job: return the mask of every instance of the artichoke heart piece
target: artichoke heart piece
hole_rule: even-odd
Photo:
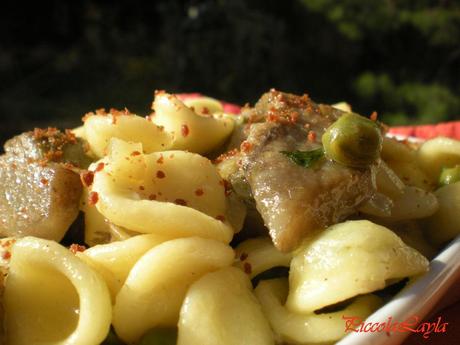
[[[307,241],[297,250],[291,263],[289,280],[290,284],[290,291],[286,305],[288,309],[294,312],[308,313],[345,300],[355,296],[372,292],[384,288],[388,280],[400,279],[421,274],[427,271],[429,263],[427,259],[414,249],[408,246],[392,231],[382,226],[364,220],[360,221],[349,221],[332,226],[313,239]]]
[[[59,241],[63,238],[66,231],[78,215],[79,203],[82,190],[80,179],[75,170],[86,167],[91,160],[85,153],[81,142],[68,132],[63,133],[54,128],[42,129],[37,129],[32,132],[23,133],[7,141],[5,145],[5,154],[0,156],[0,235],[21,237],[29,235]]]

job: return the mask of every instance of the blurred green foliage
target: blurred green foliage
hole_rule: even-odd
[[[460,116],[460,3],[455,1],[363,0],[283,0],[233,0],[173,1],[169,0],[117,2],[97,1],[54,1],[32,3],[21,1],[5,6],[0,14],[0,133],[1,139],[34,126],[55,125],[65,127],[76,126],[85,112],[101,107],[126,107],[142,114],[148,113],[154,89],[165,89],[172,92],[200,92],[237,103],[254,102],[260,94],[272,87],[296,93],[308,92],[315,100],[323,102],[349,101],[355,110],[367,115],[376,109],[383,120],[391,124],[422,123],[445,121]]]

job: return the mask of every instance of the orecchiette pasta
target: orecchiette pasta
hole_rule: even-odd
[[[125,281],[131,269],[140,257],[155,246],[171,239],[154,234],[146,234],[132,237],[122,241],[118,241],[107,244],[97,245],[88,249],[81,253],[77,253],[77,256],[95,268],[104,277],[112,295],[113,301]]]
[[[208,273],[190,286],[181,309],[178,326],[179,330],[178,345],[271,345],[275,344],[273,334],[257,300],[253,294],[251,284],[247,276],[239,269],[232,267],[228,267],[212,273]]]
[[[390,167],[382,160],[379,165],[377,169],[376,176],[376,180],[377,190],[381,193],[391,198],[396,198],[401,196],[404,192],[405,187],[406,187],[404,183]]]
[[[180,309],[188,287],[203,275],[223,267],[231,265],[234,257],[234,253],[231,247],[220,242],[213,240],[198,238],[185,238],[168,241],[158,245],[146,253],[139,259],[131,270],[125,282],[117,296],[113,316],[113,325],[120,338],[130,344],[134,343],[149,329],[160,326],[175,326],[178,320]]]
[[[127,141],[133,141],[141,143],[144,150],[148,153],[156,151],[165,150],[171,147],[172,141],[171,135],[158,126],[144,118],[133,114],[117,114],[112,112],[107,114],[93,114],[86,117],[84,124],[84,134],[90,146],[91,151],[99,157],[103,157],[106,153],[106,150],[111,138],[118,138]]]
[[[398,236],[388,229],[365,220],[359,221],[349,221],[335,225],[322,232],[316,237],[305,242],[296,252],[292,260],[289,276],[290,290],[286,305],[289,310],[294,312],[307,313],[361,294],[368,293],[385,287],[387,280],[402,278],[419,274],[425,272],[428,268],[428,261],[420,253],[404,244]]]
[[[154,233],[163,234],[170,237],[201,236],[207,238],[212,238],[225,242],[230,242],[233,234],[233,228],[225,221],[226,207],[225,191],[222,181],[215,168],[208,159],[196,154],[180,151],[157,152],[145,155],[137,151],[133,151],[128,155],[119,157],[108,161],[107,167],[95,173],[92,189],[98,195],[97,210],[111,222],[130,230],[145,233]],[[123,142],[117,140],[117,144],[111,144],[111,156],[115,146],[124,146]]]
[[[385,138],[383,142],[383,148],[381,156],[383,160],[396,174],[406,185],[414,186],[428,191],[433,190],[436,184],[437,176],[429,176],[423,169],[423,164],[420,164],[414,145],[419,145],[417,144],[413,144],[407,140],[403,141],[399,141],[393,138]]]
[[[459,220],[460,210],[460,182],[450,184],[442,187],[435,192],[435,194],[439,202],[440,206],[436,213],[427,221],[428,225],[427,229],[429,238],[436,244],[440,244],[449,240],[460,234],[460,224]]]
[[[434,194],[431,193],[417,187],[407,186],[404,190],[404,192],[401,196],[394,199],[394,203],[391,209],[391,214],[388,218],[394,221],[425,218],[428,217],[436,212],[439,206],[438,201]]]
[[[287,280],[283,278],[261,281],[255,290],[256,295],[260,301],[265,314],[269,320],[272,328],[276,332],[278,343],[301,344],[321,344],[334,342],[345,336],[345,329],[343,315],[358,317],[364,319],[380,306],[382,302],[379,298],[373,295],[366,295],[357,297],[352,303],[342,310],[320,314],[310,313],[307,314],[288,311],[283,304],[287,297],[289,288]]]
[[[277,250],[274,246],[270,238],[266,237],[258,237],[260,238],[249,239],[243,242],[235,249],[237,261],[236,261],[235,265],[248,273],[251,279],[259,274],[274,267],[289,267],[292,257],[292,253],[284,253]]]
[[[443,137],[438,137],[424,142],[418,151],[418,160],[423,168],[430,177],[436,181],[437,181],[441,172],[442,168],[455,166],[456,164],[460,164],[460,141]]]
[[[5,290],[4,301],[7,316],[6,323],[8,341],[9,345],[40,344],[66,345],[97,344],[102,342],[108,333],[111,321],[112,311],[109,292],[106,285],[100,276],[67,249],[55,242],[31,237],[26,237],[17,241],[12,249],[12,256]]]
[[[89,345],[112,344],[141,345],[162,343],[181,345],[323,345],[335,342],[345,335],[346,315],[366,319],[383,301],[372,293],[398,282],[384,293],[427,271],[429,261],[440,245],[460,234],[460,142],[441,137],[422,144],[387,138],[382,123],[351,113],[351,107],[343,102],[332,107],[313,103],[307,95],[297,96],[270,90],[253,108],[244,107],[239,115],[226,114],[222,103],[209,97],[181,100],[177,96],[157,91],[152,106],[154,112],[144,118],[125,111],[101,110],[85,115],[83,126],[64,132],[51,128],[24,133],[5,144],[6,155],[0,155],[0,172],[13,177],[14,188],[0,182],[0,210],[6,199],[8,207],[0,215],[0,224],[17,224],[28,217],[29,194],[23,192],[31,185],[36,193],[47,189],[54,191],[56,200],[66,200],[67,187],[56,191],[48,179],[37,180],[34,172],[56,166],[74,177],[72,186],[84,190],[72,201],[75,217],[79,207],[84,214],[84,230],[79,219],[70,227],[61,243],[70,245],[70,250],[56,242],[25,236],[21,226],[14,230],[17,237],[0,240],[0,345]],[[51,204],[43,218],[53,223],[63,202]],[[15,173],[23,168],[35,176],[32,184]],[[31,147],[41,160],[31,165],[26,151]],[[11,211],[9,197],[19,200],[18,212]],[[43,238],[53,232],[54,226],[47,226]],[[24,230],[36,235],[36,225]]]
[[[193,98],[182,101],[187,107],[191,108],[195,112],[200,115],[208,115],[216,113],[223,113],[224,111],[222,104],[218,101],[212,98],[208,97],[196,97],[198,98]]]
[[[198,153],[206,153],[218,148],[232,132],[234,127],[234,119],[221,113],[210,114],[203,114],[203,107],[199,107],[202,115],[198,114],[188,107],[175,96],[164,92],[156,93],[155,99],[152,106],[155,113],[152,117],[152,121],[156,124],[165,128],[165,130],[173,134],[174,139],[172,149],[183,149]],[[215,109],[214,105],[211,109]]]

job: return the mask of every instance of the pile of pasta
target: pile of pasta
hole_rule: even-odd
[[[345,335],[342,314],[366,318],[384,302],[374,292],[407,277],[416,277],[428,271],[429,261],[439,246],[460,233],[460,183],[452,183],[437,189],[436,184],[442,169],[460,163],[460,143],[444,137],[413,145],[385,138],[381,162],[376,173],[377,195],[360,208],[364,219],[351,220],[338,224],[308,238],[293,253],[282,253],[276,250],[268,236],[248,239],[232,248],[229,243],[244,223],[245,205],[230,196],[218,169],[205,155],[219,149],[229,137],[240,118],[225,114],[219,101],[204,97],[183,102],[173,95],[158,91],[153,102],[154,113],[146,117],[115,111],[90,113],[75,133],[87,141],[96,160],[82,177],[86,189],[80,206],[85,216],[85,241],[90,247],[73,246],[69,249],[56,242],[32,237],[2,240],[1,247],[11,255],[3,255],[2,267],[8,272],[3,299],[5,314],[6,343],[13,345],[36,344],[82,345],[113,344],[107,337],[111,331],[125,344],[164,344],[160,333],[166,329],[177,330],[177,345],[320,344],[335,342]],[[254,289],[251,280],[279,267],[288,267],[289,276],[261,279]],[[425,229],[421,229],[418,219],[424,219]]]

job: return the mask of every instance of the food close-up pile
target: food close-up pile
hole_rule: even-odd
[[[67,129],[35,128],[6,140],[0,160],[1,344],[112,345],[249,345],[332,344],[346,336],[343,315],[366,318],[430,271],[430,261],[460,233],[460,141],[443,136],[426,139],[412,137],[411,128],[391,128],[380,122],[376,112],[364,116],[353,112],[348,103],[316,104],[307,94],[297,95],[271,89],[252,105],[240,107],[197,94],[173,94],[156,90],[150,114],[133,114],[127,109],[98,109],[83,116],[81,126]]]

